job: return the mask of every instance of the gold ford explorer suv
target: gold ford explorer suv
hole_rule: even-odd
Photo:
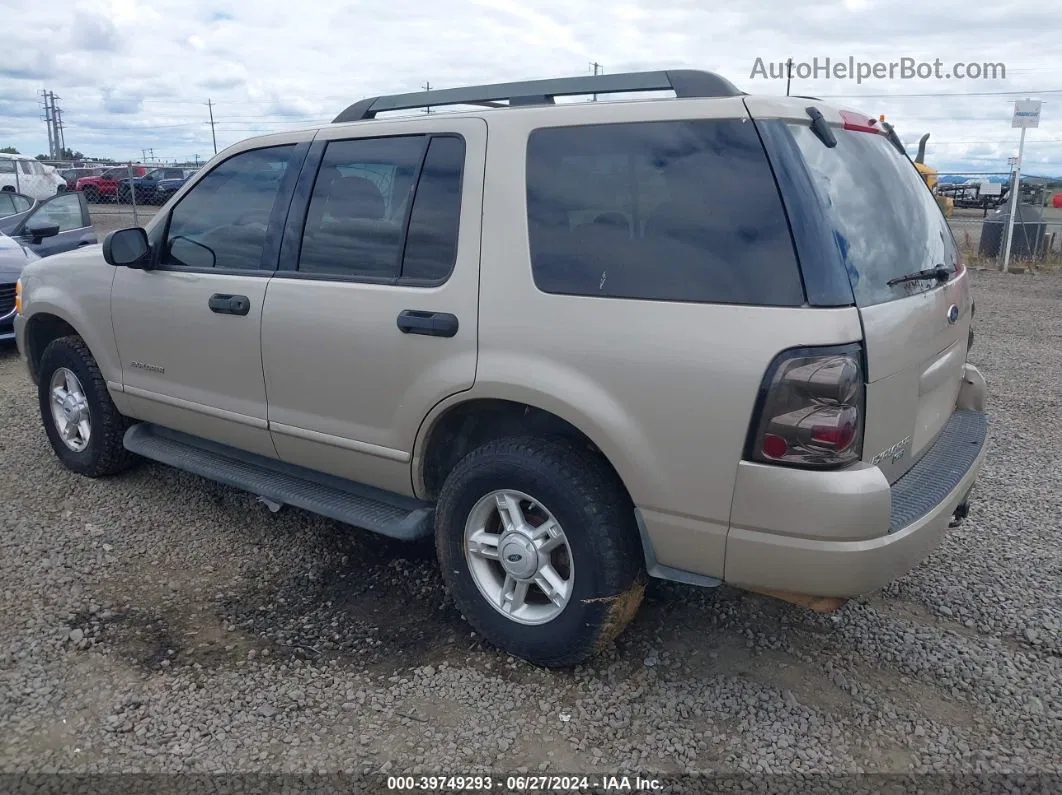
[[[52,446],[66,467],[90,477],[114,474],[142,456],[257,494],[274,510],[288,504],[402,540],[434,536],[444,580],[467,621],[498,648],[543,665],[573,665],[610,642],[636,614],[648,576],[710,587],[725,583],[823,609],[882,586],[923,560],[963,516],[986,449],[985,381],[967,359],[975,304],[950,229],[891,126],[814,99],[749,96],[710,72],[664,71],[493,85],[369,99],[351,105],[328,126],[249,139],[221,152],[170,199],[146,227],[113,231],[104,243],[30,264],[20,279],[15,326],[19,348],[39,389],[40,413]],[[675,98],[554,103],[554,97],[664,90]],[[465,106],[451,112],[407,113],[426,106]]]

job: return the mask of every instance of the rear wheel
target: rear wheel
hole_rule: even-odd
[[[80,337],[69,336],[54,340],[45,349],[41,358],[38,388],[40,411],[47,436],[57,456],[68,469],[89,477],[97,477],[115,474],[129,467],[135,459],[123,446],[123,435],[131,422],[118,412],[107,390],[106,382],[88,348]]]
[[[612,643],[636,614],[645,588],[644,566],[630,499],[610,468],[598,457],[566,441],[525,437],[500,439],[473,451],[457,465],[444,484],[436,512],[436,548],[444,579],[458,607],[470,625],[489,642],[507,652],[539,665],[558,667],[575,665]]]

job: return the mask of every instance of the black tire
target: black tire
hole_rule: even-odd
[[[99,191],[94,187],[85,187],[84,192],[85,198],[88,203],[93,204],[99,203]]]
[[[607,647],[627,626],[636,613],[644,595],[646,572],[631,500],[615,474],[600,457],[565,440],[528,437],[498,439],[472,451],[456,465],[443,486],[436,509],[436,550],[446,586],[465,619],[485,640],[508,653],[544,667],[566,667],[576,665]],[[571,596],[560,614],[542,625],[519,624],[496,609],[478,589],[465,554],[464,529],[473,508],[481,498],[499,489],[512,489],[530,496],[555,517],[567,538],[574,570]]]
[[[133,465],[135,458],[123,445],[123,435],[132,422],[119,413],[108,392],[104,378],[84,341],[79,336],[67,336],[52,341],[45,349],[41,358],[38,389],[39,403],[43,425],[51,445],[57,456],[67,468],[79,474],[93,478],[117,474]],[[58,368],[65,368],[73,373],[81,384],[88,406],[91,430],[86,448],[78,452],[67,446],[60,436],[51,411],[51,378]]]

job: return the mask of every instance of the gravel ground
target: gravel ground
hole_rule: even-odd
[[[1062,556],[1059,551],[1062,480],[1059,415],[1062,371],[1062,276],[976,272],[976,342],[971,357],[989,380],[991,424],[990,452],[969,518],[926,563],[882,592],[851,602],[831,618],[727,588],[707,590],[654,582],[636,622],[614,647],[590,665],[566,672],[540,670],[485,647],[474,638],[445,595],[429,547],[392,542],[290,509],[274,515],[247,495],[150,463],[106,482],[82,479],[62,469],[46,444],[30,383],[13,349],[0,353],[0,772],[232,771],[442,773],[541,771],[622,773],[741,772],[1062,773]]]

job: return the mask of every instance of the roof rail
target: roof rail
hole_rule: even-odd
[[[723,77],[710,72],[694,70],[666,70],[538,80],[465,87],[367,98],[349,106],[334,119],[333,124],[374,118],[380,112],[449,105],[481,105],[491,107],[509,107],[521,105],[553,104],[556,96],[673,90],[677,98],[736,96],[744,94]]]

